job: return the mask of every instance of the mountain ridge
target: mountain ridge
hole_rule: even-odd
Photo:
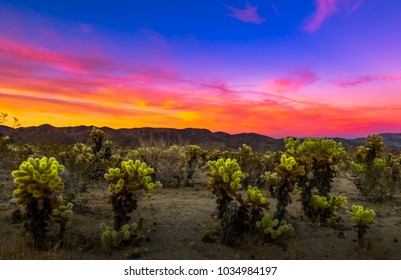
[[[138,128],[127,128],[115,129],[108,127],[100,127],[105,133],[105,139],[113,141],[117,145],[129,147],[156,145],[170,146],[175,144],[182,145],[196,144],[206,149],[223,149],[234,150],[240,148],[244,143],[250,146],[256,151],[279,150],[284,150],[284,145],[283,138],[275,138],[255,133],[248,133],[230,134],[222,131],[216,132],[212,132],[207,129],[191,128],[180,129],[172,128],[152,128],[148,127]],[[88,143],[88,138],[93,126],[82,126],[54,127],[48,124],[44,124],[39,126],[23,127],[14,129],[6,126],[0,126],[0,135],[9,136],[11,141],[16,143],[33,144],[63,144]],[[386,148],[391,149],[401,149],[401,133],[381,133]],[[335,137],[329,138],[342,143],[346,149],[353,149],[365,143],[365,137],[350,139]]]

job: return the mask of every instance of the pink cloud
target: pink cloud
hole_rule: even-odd
[[[276,78],[269,81],[265,84],[268,90],[276,93],[289,92],[296,92],[301,88],[309,85],[315,82],[319,79],[314,72],[308,69],[300,68],[300,69],[289,71],[287,77]]]
[[[401,76],[395,76],[375,75],[367,75],[363,76],[349,77],[347,78],[335,81],[333,83],[341,87],[353,87],[358,86],[365,83],[379,81],[399,81],[401,80]]]
[[[313,32],[320,28],[321,24],[324,22],[327,17],[337,12],[344,11],[348,14],[350,14],[357,10],[362,4],[363,0],[316,0],[317,10],[312,16],[308,18],[306,22],[302,27],[305,30],[309,32]]]
[[[242,10],[231,6],[226,5],[226,8],[232,12],[228,15],[232,17],[247,23],[260,24],[264,22],[266,18],[264,18],[257,13],[257,6],[253,7],[248,3],[246,3],[246,9]]]

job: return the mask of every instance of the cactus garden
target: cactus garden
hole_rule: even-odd
[[[219,150],[195,145],[164,145],[158,144],[136,147],[122,147],[115,145],[101,129],[93,127],[84,142],[71,145],[30,145],[13,142],[7,137],[1,137],[0,204],[0,259],[232,259],[236,258],[245,259],[401,259],[401,210],[400,155],[384,149],[382,139],[376,135],[368,137],[365,143],[354,150],[347,150],[339,143],[326,138],[284,139],[282,150],[256,151],[244,144],[236,149]]]

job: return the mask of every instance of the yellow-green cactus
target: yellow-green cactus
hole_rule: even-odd
[[[117,248],[121,246],[123,241],[124,241],[128,240],[131,236],[132,233],[137,229],[137,225],[136,223],[123,225],[118,231],[114,230],[112,227],[106,226],[103,222],[101,225],[102,232],[101,241],[104,246]]]
[[[41,247],[46,239],[51,217],[53,216],[55,222],[60,223],[60,229],[59,238],[63,236],[65,229],[65,225],[69,217],[72,213],[71,209],[72,205],[63,206],[61,196],[55,199],[54,192],[62,191],[63,184],[59,174],[64,168],[53,158],[30,158],[21,164],[19,170],[13,171],[12,175],[17,186],[13,193],[14,197],[18,199],[17,203],[26,208],[27,223],[26,228],[32,233],[36,245]]]
[[[248,186],[247,194],[248,196],[248,201],[254,203],[252,204],[263,206],[267,205],[267,197],[261,192],[259,188],[250,186]]]
[[[111,168],[108,173],[104,176],[106,180],[110,182],[107,190],[111,193],[108,203],[112,203],[115,215],[114,222],[114,230],[119,231],[124,224],[128,224],[130,217],[127,215],[137,208],[137,200],[134,193],[141,190],[145,191],[148,197],[150,197],[154,189],[163,187],[159,182],[153,182],[150,176],[154,171],[154,170],[138,160],[134,162],[131,160],[121,162],[121,168]]]
[[[362,206],[357,205],[353,205],[352,207],[352,211],[347,211],[347,213],[352,219],[356,226],[361,226],[368,227],[376,223],[374,220],[375,215],[376,215],[374,210],[370,209],[366,209]]]
[[[161,187],[160,182],[153,183],[150,175],[155,171],[144,163],[138,160],[134,162],[131,160],[121,162],[121,168],[111,168],[108,173],[104,175],[105,179],[109,181],[110,183],[108,187],[108,192],[120,192],[124,187],[132,191],[135,191],[143,189],[149,197],[153,190]]]
[[[346,197],[342,196],[334,196],[328,195],[330,196],[325,196],[313,195],[312,198],[312,206],[315,211],[319,212],[329,208],[331,209],[333,214],[337,212],[338,210],[343,209],[344,209],[347,202],[347,201]]]
[[[229,158],[225,160],[221,159],[214,161],[210,161],[208,162],[211,172],[207,173],[209,179],[209,183],[214,186],[215,184],[220,185],[223,187],[227,187],[233,189],[233,190],[242,188],[241,181],[244,176],[241,170],[239,165],[236,160],[232,160]]]
[[[61,196],[59,196],[57,200],[58,207],[53,210],[51,217],[54,223],[58,223],[60,226],[59,235],[59,239],[61,239],[65,233],[66,225],[73,213],[73,204],[71,203],[66,204],[68,205],[63,205],[63,200]]]
[[[36,158],[30,158],[21,164],[19,170],[13,171],[12,175],[17,186],[13,193],[13,197],[18,198],[18,204],[25,205],[27,201],[30,197],[40,198],[54,191],[61,191],[63,184],[59,174],[63,169],[62,165],[59,164],[55,158],[49,158],[43,157],[42,159]]]
[[[240,167],[236,160],[229,158],[225,160],[223,159],[219,159],[216,161],[209,161],[208,164],[211,170],[206,174],[209,178],[209,183],[208,188],[212,190],[213,194],[215,194],[217,198],[218,212],[218,217],[223,218],[227,205],[234,199],[240,200],[240,203],[243,202],[242,197],[236,193],[237,189],[242,188],[241,181],[244,177]]]
[[[376,214],[374,210],[370,209],[366,209],[362,206],[358,205],[353,205],[352,207],[352,211],[347,211],[347,213],[352,219],[357,229],[359,244],[362,247],[369,247],[369,244],[365,241],[365,236],[369,227],[377,223],[374,219]]]
[[[280,184],[282,179],[277,173],[268,171],[261,176],[261,178],[264,182],[265,186],[269,189],[270,195],[273,197],[275,197],[275,193],[276,189]]]
[[[314,212],[314,217],[319,218],[322,225],[327,223],[328,220],[333,218],[337,216],[337,211],[346,208],[347,199],[343,196],[333,196],[331,195],[327,196],[313,195],[311,199],[311,205]]]
[[[256,227],[265,235],[269,238],[274,239],[275,239],[281,235],[286,232],[293,231],[293,228],[291,224],[287,224],[284,220],[279,221],[279,219],[273,219],[269,214],[265,214],[261,220],[256,222]]]

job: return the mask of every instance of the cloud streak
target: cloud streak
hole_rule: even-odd
[[[354,87],[367,83],[374,82],[388,82],[401,81],[401,76],[381,75],[366,75],[362,76],[350,77],[344,79],[333,81],[333,83],[341,87],[347,88]]]
[[[227,15],[246,23],[259,24],[263,23],[266,19],[259,15],[257,6],[253,7],[247,1],[245,9],[241,9],[227,5],[226,4],[226,8],[231,12]]]
[[[308,69],[303,68],[299,68],[299,69],[288,71],[288,75],[284,77],[276,78],[270,80],[265,83],[265,87],[270,91],[276,93],[295,92],[315,82],[319,79],[315,73]]]
[[[357,10],[362,4],[363,0],[316,0],[316,10],[314,14],[308,18],[302,27],[305,31],[309,32],[313,32],[319,29],[322,24],[326,19],[328,17],[333,14],[343,11],[349,15]]]

